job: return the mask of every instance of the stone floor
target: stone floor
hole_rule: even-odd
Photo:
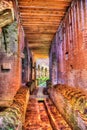
[[[48,96],[43,94],[43,88],[39,88],[38,91],[37,91],[32,95],[30,97],[29,103],[27,109],[26,115],[25,122],[23,130],[71,130],[71,128],[69,126],[58,111],[52,102],[48,97]]]
[[[26,117],[25,121],[24,130],[52,130],[49,119],[46,112],[43,102],[37,102],[39,101],[35,98],[30,98],[30,99],[27,110]]]
[[[51,123],[53,127],[53,130],[71,130],[70,126],[69,126],[60,113],[54,105],[52,101],[48,98],[48,99],[45,100],[45,104],[47,109],[48,115],[50,119]]]

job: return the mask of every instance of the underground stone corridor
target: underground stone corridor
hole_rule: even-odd
[[[0,130],[87,130],[87,0],[0,0]]]

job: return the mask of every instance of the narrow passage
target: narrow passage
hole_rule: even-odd
[[[43,88],[39,88],[38,91],[35,92],[33,96],[32,94],[30,97],[29,103],[27,109],[26,115],[25,122],[23,129],[24,130],[71,130],[70,126],[67,123],[59,112],[56,108],[55,106],[48,96],[49,95],[44,95],[43,92]]]

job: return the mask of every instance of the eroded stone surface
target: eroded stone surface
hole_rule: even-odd
[[[14,130],[19,129],[17,130],[22,130],[22,126],[25,120],[25,117],[26,109],[29,97],[29,92],[28,88],[24,87],[21,87],[18,91],[14,98],[13,103],[10,107],[1,112],[0,113],[0,130]]]
[[[57,108],[60,112],[66,119],[73,128],[73,130],[86,130],[87,126],[87,115],[86,111],[87,105],[87,98],[86,94],[82,89],[73,87],[70,87],[66,85],[55,85],[54,88],[50,88],[49,91],[50,96],[53,101],[55,104]]]
[[[12,1],[9,1],[9,2],[5,0],[1,0],[0,3],[0,27],[3,27],[7,25],[12,23],[14,21],[14,17],[13,6]]]
[[[50,118],[50,120],[54,130],[62,130],[60,129],[65,130],[72,130],[70,126],[69,127],[69,123],[68,125],[67,123],[63,117],[57,109],[56,107],[50,99],[48,98],[49,99],[45,100],[46,108],[47,108],[48,114]]]
[[[17,54],[18,48],[18,25],[17,21],[14,21],[13,23],[9,25],[4,27],[3,30],[4,41],[5,49],[7,53],[16,54]]]

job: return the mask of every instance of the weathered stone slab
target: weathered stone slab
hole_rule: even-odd
[[[22,130],[22,126],[25,120],[25,116],[27,104],[29,99],[29,89],[26,87],[21,87],[18,91],[14,98],[13,103],[10,107],[5,109],[4,111],[0,112],[0,130],[15,130],[19,129],[17,130]]]
[[[70,125],[72,126],[73,130],[87,130],[87,96],[85,92],[81,89],[79,88],[71,87],[64,85],[55,85],[54,87],[49,89],[49,93],[51,98],[55,104],[57,108],[60,112],[65,118]]]

